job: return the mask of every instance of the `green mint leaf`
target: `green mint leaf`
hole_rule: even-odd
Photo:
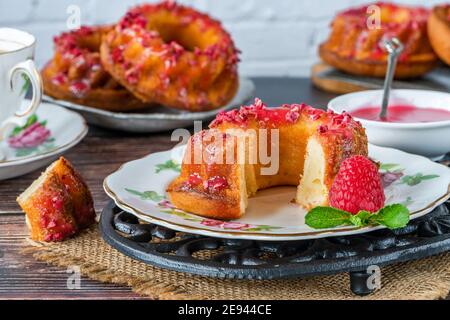
[[[369,222],[374,222],[385,226],[390,229],[394,229],[401,228],[407,225],[410,218],[410,214],[408,208],[400,204],[394,204],[385,207],[381,209],[375,214],[370,217]]]
[[[361,218],[361,220],[365,222],[367,225],[367,223],[369,219],[372,215],[372,213],[368,211],[362,210],[356,215]]]
[[[363,227],[368,225],[370,217],[372,216],[372,213],[362,210],[356,215],[352,215],[349,220],[354,225],[358,227]]]
[[[363,227],[364,225],[364,223],[360,216],[354,215],[352,215],[349,219],[349,220],[353,225],[359,227]]]
[[[316,207],[311,210],[306,214],[305,219],[305,223],[310,227],[316,229],[321,229],[332,228],[347,224],[351,224],[350,220],[352,216],[350,213],[337,209],[329,207]]]

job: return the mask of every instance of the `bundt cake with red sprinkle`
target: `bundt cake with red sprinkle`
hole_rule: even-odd
[[[328,39],[319,47],[319,55],[326,63],[338,69],[352,74],[377,77],[384,77],[386,72],[388,54],[384,47],[384,40],[396,37],[403,43],[404,49],[399,58],[395,74],[395,78],[410,78],[419,76],[431,70],[436,65],[437,59],[430,45],[427,34],[427,21],[429,14],[429,10],[421,7],[411,7],[381,2],[350,9],[338,14],[334,19],[331,25],[331,32]]]
[[[191,111],[201,111],[215,109],[227,104],[235,95],[239,84],[237,70],[238,52],[231,37],[223,28],[219,22],[191,8],[177,4],[173,1],[165,1],[158,4],[144,4],[131,9],[104,39],[101,48],[101,58],[104,66],[114,78],[144,102],[156,103],[169,107]]]
[[[367,139],[364,128],[347,113],[337,114],[331,111],[325,111],[303,104],[283,105],[276,108],[268,108],[261,100],[257,99],[253,105],[226,112],[220,112],[209,128],[192,136],[189,142],[182,162],[181,173],[168,187],[167,191],[171,201],[177,208],[203,216],[221,219],[233,219],[241,217],[245,212],[249,198],[259,190],[275,186],[291,185],[297,187],[296,203],[306,209],[321,205],[328,205],[328,193],[342,161],[353,155],[368,155]]]
[[[433,8],[428,21],[428,35],[432,46],[434,50],[441,60],[450,66],[450,4],[441,4],[443,5],[438,5]]]
[[[43,80],[45,93],[53,98],[111,111],[128,111],[149,108],[151,104],[142,102],[117,82],[103,67],[100,60],[100,46],[103,35],[112,28],[108,26],[94,27],[84,26],[76,30],[62,33],[54,39],[55,52],[52,60],[48,62],[41,72]]]

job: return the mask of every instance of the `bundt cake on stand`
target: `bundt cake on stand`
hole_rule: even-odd
[[[330,36],[319,48],[319,54],[324,62],[338,69],[351,74],[375,77],[384,77],[386,73],[388,53],[384,48],[384,41],[394,37],[398,38],[404,46],[404,50],[399,59],[394,78],[411,78],[421,76],[436,66],[437,58],[432,49],[427,36],[427,21],[429,14],[429,10],[425,8],[403,6],[380,2],[374,4],[350,9],[338,14],[332,22]],[[378,8],[378,12],[373,9]]]
[[[100,50],[103,65],[112,75],[120,83],[143,101],[160,104],[168,107],[191,111],[205,111],[219,108],[227,104],[235,95],[239,86],[239,79],[237,70],[238,52],[230,35],[222,26],[220,22],[187,6],[180,5],[173,1],[166,1],[156,4],[145,4],[132,8],[105,37]]]
[[[450,4],[442,4],[444,5],[439,5],[433,8],[428,21],[428,33],[431,44],[434,50],[441,60],[443,60],[446,64],[450,66]]]
[[[221,219],[233,219],[241,217],[245,212],[248,202],[248,197],[254,195],[258,190],[275,186],[291,185],[297,187],[296,203],[306,209],[321,205],[328,205],[328,192],[343,160],[354,155],[367,155],[368,151],[365,129],[347,113],[337,114],[331,111],[326,112],[303,104],[285,105],[275,108],[267,108],[258,98],[253,105],[226,112],[221,112],[211,124],[209,130],[202,131],[191,137],[184,156],[180,176],[169,185],[167,191],[172,203],[180,209],[203,216]]]
[[[54,38],[55,51],[53,58],[47,63],[41,72],[44,86],[45,93],[53,98],[72,102],[78,104],[111,111],[119,112],[144,109],[152,106],[152,104],[141,102],[115,80],[110,75],[101,64],[99,52],[102,38],[113,27],[107,26],[90,27],[83,26],[76,30],[60,34]]]

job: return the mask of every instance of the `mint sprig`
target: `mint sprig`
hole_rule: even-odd
[[[409,221],[409,217],[410,215],[409,211],[406,207],[401,204],[394,204],[385,207],[381,209],[374,215],[370,215],[368,222],[370,223],[374,223],[386,226],[390,229],[394,229],[401,228],[407,225]]]
[[[337,209],[330,207],[316,207],[308,212],[305,218],[305,223],[309,226],[313,228],[318,229],[332,228],[337,227],[349,223],[352,215],[348,212]]]
[[[345,211],[330,207],[317,207],[309,211],[305,217],[305,223],[310,227],[316,229],[321,229],[332,228],[345,225],[360,227],[364,227],[370,225],[382,225],[390,229],[402,228],[408,224],[410,215],[408,208],[400,204],[394,204],[384,207],[374,214],[363,210],[354,215]]]

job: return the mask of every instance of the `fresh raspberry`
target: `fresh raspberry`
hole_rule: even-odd
[[[376,212],[384,206],[385,196],[380,176],[376,165],[364,156],[354,156],[343,161],[330,190],[329,198],[331,206],[351,213],[356,214],[361,210],[365,210],[371,212]]]

